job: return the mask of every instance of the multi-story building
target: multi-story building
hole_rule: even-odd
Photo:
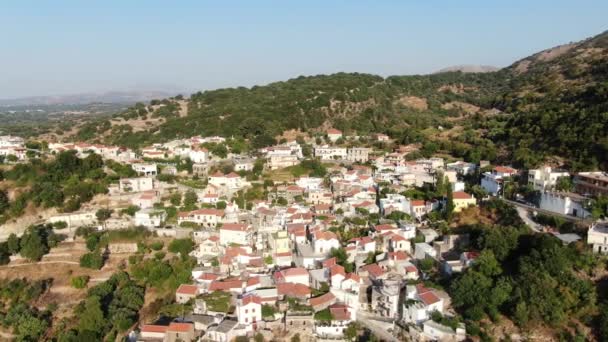
[[[289,237],[287,231],[281,230],[270,234],[269,241],[271,249],[275,254],[287,253],[291,251],[291,246]]]
[[[580,194],[586,195],[597,196],[601,195],[608,196],[608,172],[602,171],[598,171],[594,172],[580,172],[575,176],[574,181],[575,191]]]
[[[198,224],[204,227],[216,227],[219,223],[223,223],[223,220],[225,216],[224,210],[214,209],[205,208],[188,212],[180,212],[178,215],[178,224],[185,222],[190,222]]]
[[[143,176],[153,176],[157,175],[157,165],[153,163],[133,163],[135,164],[131,164],[132,169],[138,173],[138,175]]]
[[[324,145],[325,146],[320,146],[315,148],[314,153],[315,151],[315,157],[319,157],[322,160],[324,160],[347,159],[347,149],[344,147],[340,147]]]
[[[261,298],[257,296],[253,295],[247,295],[237,300],[237,315],[239,323],[245,326],[248,331],[257,329],[257,323],[262,320],[262,305]]]
[[[147,177],[141,177],[137,178],[127,178],[119,180],[119,190],[122,192],[138,192],[149,191],[154,189],[154,179]]]
[[[370,150],[369,148],[359,147],[355,147],[347,149],[347,160],[354,162],[364,163],[368,161],[369,159],[369,154]]]
[[[246,246],[251,244],[252,232],[251,227],[245,224],[235,223],[225,223],[219,228],[220,234],[220,244],[226,246],[233,244],[236,244]]]
[[[516,174],[518,171],[509,167],[497,166],[490,172],[485,172],[482,176],[481,182],[481,186],[485,191],[494,196],[498,195],[501,191],[503,187],[504,179],[512,176]]]
[[[552,167],[546,166],[539,169],[532,169],[528,171],[528,184],[532,186],[536,190],[541,191],[546,190],[550,190],[554,188],[557,182],[558,178],[563,177],[570,177],[569,173],[565,171],[552,170]]]
[[[274,154],[269,157],[268,162],[268,167],[272,170],[280,169],[292,166],[297,165],[299,161],[297,156],[292,154],[283,155],[281,154]]]

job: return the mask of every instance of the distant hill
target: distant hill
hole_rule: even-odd
[[[494,66],[484,65],[455,65],[457,66],[452,66],[441,69],[435,72],[436,73],[454,72],[459,71],[465,73],[482,73],[498,71],[500,68]]]
[[[0,106],[13,106],[58,105],[78,105],[94,103],[125,103],[129,104],[139,102],[147,102],[153,99],[160,99],[172,96],[177,94],[161,91],[113,91],[115,92],[93,93],[72,94],[55,96],[35,96],[11,99],[0,99]]]
[[[133,107],[108,119],[92,121],[80,126],[73,139],[92,140],[133,147],[201,134],[243,137],[252,140],[254,147],[269,145],[284,131],[321,132],[330,127],[364,135],[375,132],[387,133],[402,143],[427,143],[426,153],[439,150],[473,161],[485,159],[527,167],[537,166],[548,158],[557,157],[574,169],[608,168],[608,32],[586,40],[542,51],[497,71],[481,72],[463,72],[474,68],[455,67],[436,74],[386,77],[357,73],[341,73],[330,75],[303,76],[262,86],[229,88],[194,93],[189,99],[171,99],[162,104]],[[487,70],[486,66],[476,70]]]

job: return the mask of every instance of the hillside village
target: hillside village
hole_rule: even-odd
[[[470,233],[456,230],[458,220],[479,220],[478,213],[501,204],[516,207],[519,218],[530,230],[553,237],[564,245],[586,243],[595,254],[608,253],[608,222],[599,220],[597,200],[608,196],[608,174],[600,171],[572,173],[547,167],[522,171],[506,165],[491,165],[487,162],[472,163],[443,157],[416,158],[420,144],[402,145],[382,133],[365,136],[346,135],[333,127],[320,134],[302,134],[273,146],[255,149],[237,146],[235,137],[199,136],[151,145],[137,150],[114,146],[76,142],[50,143],[31,149],[22,138],[0,136],[0,151],[6,165],[15,165],[39,158],[51,160],[71,153],[83,161],[95,154],[103,158],[105,174],[118,173],[105,191],[94,196],[103,199],[103,206],[85,202],[78,210],[55,213],[41,219],[58,235],[66,235],[60,244],[89,239],[106,232],[142,229],[148,232],[134,240],[124,239],[95,244],[92,254],[129,256],[129,266],[134,268],[168,258],[163,251],[153,255],[142,251],[151,235],[188,246],[174,249],[177,256],[193,260],[185,278],[172,290],[170,302],[165,302],[156,315],[142,317],[120,332],[130,341],[240,341],[247,338],[296,341],[351,340],[365,331],[380,340],[463,341],[472,335],[445,287],[439,285],[475,266],[483,254]],[[20,261],[12,254],[9,265]],[[6,219],[19,223],[19,216]],[[80,266],[91,263],[80,258]],[[9,239],[19,239],[19,233]]]

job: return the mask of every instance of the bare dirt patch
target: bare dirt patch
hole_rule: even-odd
[[[415,109],[420,110],[427,110],[428,108],[428,104],[426,99],[424,98],[413,96],[404,96],[399,98],[396,102],[404,106]]]
[[[455,109],[463,113],[468,115],[477,113],[480,109],[479,107],[472,104],[459,101],[451,101],[453,102],[449,102],[442,104],[441,108],[447,110]]]

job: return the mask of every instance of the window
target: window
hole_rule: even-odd
[[[245,309],[245,313],[248,313],[248,309]]]
[[[248,322],[248,318],[245,318],[245,322],[247,323]]]

